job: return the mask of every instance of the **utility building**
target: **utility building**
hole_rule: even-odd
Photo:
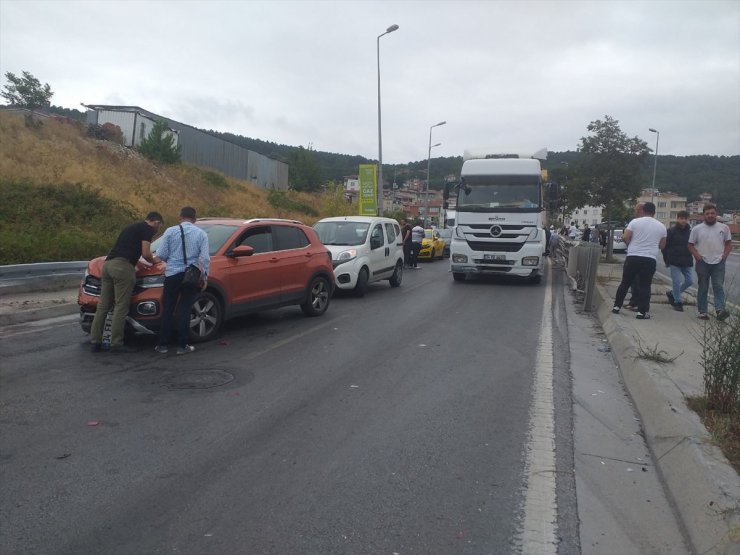
[[[288,190],[289,165],[285,163],[252,151],[208,132],[153,113],[136,106],[90,105],[83,105],[88,109],[87,116],[88,123],[101,125],[109,123],[119,126],[123,134],[126,146],[135,147],[147,136],[156,121],[161,121],[167,124],[181,149],[181,157],[184,162],[216,170],[236,179],[250,181],[262,188],[280,190]]]

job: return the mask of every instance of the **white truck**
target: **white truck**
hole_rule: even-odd
[[[454,280],[463,282],[469,274],[503,274],[526,278],[535,283],[540,283],[545,267],[544,255],[546,248],[545,217],[540,160],[546,159],[547,148],[531,154],[498,153],[482,150],[475,151],[465,150],[459,184],[445,191],[445,195],[455,194],[457,199],[455,230],[453,234],[450,252],[451,269]]]

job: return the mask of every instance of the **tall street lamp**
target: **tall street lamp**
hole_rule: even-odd
[[[433,146],[431,142],[432,136],[432,131],[434,127],[445,125],[447,121],[443,121],[431,126],[430,125],[429,140],[428,156],[427,175],[426,185],[425,202],[425,222],[428,218],[431,225],[431,219],[429,216],[429,196],[430,164],[431,148],[441,145],[441,143],[434,144]]]
[[[378,204],[378,215],[383,217],[383,187],[382,164],[382,145],[381,122],[381,98],[379,44],[380,38],[385,35],[395,31],[400,27],[395,24],[387,28],[387,31],[377,37],[377,65],[378,87],[378,132],[379,154],[379,162],[377,178],[378,178],[377,188]]]
[[[659,139],[660,132],[657,130],[649,127],[649,131],[657,134],[656,139],[656,145],[654,163],[654,168],[652,181],[651,194],[651,202],[654,202],[655,188],[655,183],[657,164],[658,153]]]

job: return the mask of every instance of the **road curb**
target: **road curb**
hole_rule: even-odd
[[[638,342],[611,312],[611,299],[603,286],[597,285],[594,298],[598,317],[617,360],[623,380],[641,420],[646,440],[660,477],[693,552],[728,555],[740,553],[740,519],[738,515],[738,503],[740,499],[740,485],[737,474],[717,447],[710,443],[710,436],[697,415],[687,407],[683,395],[660,364],[637,358]]]
[[[0,314],[0,326],[6,326],[62,316],[76,314],[80,307],[75,303],[64,303],[58,305],[14,312],[6,314]]]

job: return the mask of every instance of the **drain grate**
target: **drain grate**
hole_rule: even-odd
[[[234,381],[234,376],[230,373],[222,370],[214,369],[209,370],[202,370],[181,372],[167,379],[166,382],[168,389],[208,389],[224,385]]]

